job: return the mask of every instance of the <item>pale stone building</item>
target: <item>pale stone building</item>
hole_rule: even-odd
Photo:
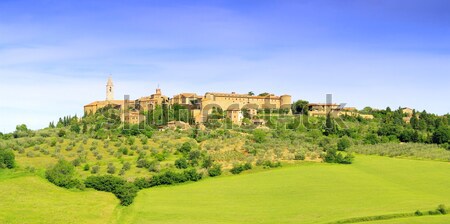
[[[230,93],[221,93],[207,92],[203,97],[194,93],[183,93],[176,95],[171,99],[169,97],[162,95],[161,89],[157,88],[155,94],[139,98],[136,100],[114,100],[114,85],[111,77],[107,80],[106,91],[106,101],[96,101],[84,106],[84,110],[86,114],[95,113],[101,108],[111,105],[116,108],[120,109],[125,115],[122,116],[122,120],[132,123],[139,123],[144,119],[138,111],[144,112],[155,108],[156,106],[165,104],[171,106],[178,104],[184,106],[189,109],[196,123],[204,123],[211,112],[213,108],[221,108],[232,121],[234,124],[240,124],[243,119],[243,115],[242,110],[244,109],[248,111],[251,117],[255,116],[258,110],[265,109],[285,109],[290,112],[292,101],[291,95],[274,96],[274,94],[270,94],[262,96],[257,96],[246,94],[238,94],[234,92]]]

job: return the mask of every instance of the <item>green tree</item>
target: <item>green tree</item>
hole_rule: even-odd
[[[292,110],[294,114],[299,114],[308,115],[308,108],[309,102],[307,101],[302,100],[298,100],[292,104]]]
[[[0,169],[5,168],[11,169],[15,167],[15,156],[12,150],[2,149],[0,149]]]
[[[432,139],[433,143],[439,144],[448,143],[450,142],[450,128],[447,126],[443,126],[439,128],[433,133]]]
[[[56,164],[48,169],[45,173],[46,179],[50,181],[52,183],[60,187],[69,188],[67,189],[74,188],[81,188],[83,187],[81,182],[75,178],[75,173],[74,166],[69,162],[65,160],[59,160]]]
[[[344,151],[350,147],[351,145],[351,141],[349,137],[345,136],[343,137],[338,141],[338,145],[337,146],[339,151]]]

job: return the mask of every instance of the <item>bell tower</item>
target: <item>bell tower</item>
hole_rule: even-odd
[[[114,87],[113,82],[111,77],[111,75],[108,79],[106,87],[106,99],[107,101],[111,101],[114,100]]]

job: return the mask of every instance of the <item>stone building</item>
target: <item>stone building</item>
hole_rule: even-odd
[[[231,119],[233,123],[238,124],[242,122],[243,116],[242,109],[248,110],[251,116],[255,116],[260,109],[285,109],[290,112],[292,101],[291,95],[276,96],[273,94],[269,94],[262,96],[257,96],[246,94],[238,94],[234,92],[230,93],[221,93],[207,92],[203,97],[194,93],[183,93],[176,95],[172,98],[162,95],[161,89],[157,88],[155,94],[139,98],[136,100],[114,100],[114,86],[111,77],[107,80],[106,91],[106,101],[96,101],[84,106],[84,112],[87,114],[95,113],[101,108],[111,105],[122,110],[125,115],[122,116],[122,121],[126,121],[132,123],[141,122],[143,119],[138,111],[144,112],[155,108],[156,106],[165,104],[169,106],[177,104],[184,106],[189,109],[196,123],[204,123],[211,112],[214,108],[221,108],[226,114],[227,118]]]

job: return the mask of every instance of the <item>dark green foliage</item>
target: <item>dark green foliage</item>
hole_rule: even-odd
[[[89,164],[85,164],[85,166],[83,168],[84,171],[89,171],[90,169],[90,168]]]
[[[351,146],[351,142],[349,138],[345,136],[341,138],[338,142],[337,147],[339,151],[344,151],[350,147]]]
[[[150,181],[150,185],[151,187],[163,185],[172,185],[182,183],[189,181],[194,181],[194,182],[199,180],[202,179],[202,175],[199,173],[194,169],[188,169],[190,170],[186,170],[181,173],[171,171],[167,171],[158,175],[153,176],[151,180]]]
[[[250,163],[246,163],[244,164],[235,164],[231,170],[230,171],[231,173],[237,175],[235,174],[239,174],[243,172],[244,171],[252,169],[252,165]]]
[[[292,104],[292,111],[295,115],[296,114],[308,115],[308,106],[309,102],[307,101],[302,100],[298,100]]]
[[[213,165],[213,161],[211,157],[209,156],[205,156],[205,158],[203,160],[202,166],[203,168],[208,169]]]
[[[93,174],[98,174],[100,170],[100,167],[97,165],[96,165],[92,167],[91,172]]]
[[[134,200],[134,199],[137,195],[137,193],[139,190],[139,188],[132,183],[126,182],[125,184],[121,185],[120,185],[111,193],[114,193],[117,198],[119,199],[122,206],[128,206],[132,204]]]
[[[328,149],[326,154],[324,158],[324,161],[328,163],[333,163],[346,164],[350,164],[353,162],[354,158],[353,154],[347,153],[344,157],[342,153],[337,153],[336,150],[332,149]]]
[[[196,169],[192,168],[192,169],[185,170],[183,173],[187,180],[187,181],[191,181],[196,182],[202,179],[202,174],[197,172]]]
[[[441,204],[442,205],[439,205],[436,211],[443,215],[444,215],[448,214],[448,210],[447,210],[445,205]]]
[[[114,174],[116,171],[116,167],[111,163],[109,163],[107,169],[107,173],[112,174]]]
[[[214,177],[222,175],[222,166],[219,164],[213,164],[208,170],[208,174],[210,177]]]
[[[67,134],[66,133],[64,129],[60,129],[57,134],[59,137],[63,137]]]
[[[131,163],[129,162],[125,162],[123,165],[122,170],[123,170],[127,171],[131,169]]]
[[[450,128],[448,127],[443,126],[439,128],[433,133],[432,139],[433,143],[439,144],[450,143]]]
[[[79,180],[75,179],[75,172],[74,167],[71,163],[64,160],[59,160],[58,163],[48,169],[45,173],[46,178],[52,183],[60,187],[69,188],[67,189],[74,188],[83,188],[82,184]]]
[[[279,162],[274,162],[267,160],[265,161],[263,161],[261,165],[266,169],[271,168],[277,168],[282,166],[281,162],[277,161]]]
[[[147,170],[150,166],[150,161],[148,159],[142,158],[144,159],[139,159],[137,162],[137,167],[140,168],[147,168]]]
[[[115,188],[126,183],[124,179],[110,175],[104,175],[102,176],[90,176],[85,180],[85,184],[87,188],[92,188],[98,190],[98,191],[113,192]]]
[[[126,206],[131,205],[139,190],[139,188],[132,183],[130,183],[121,178],[110,175],[103,176],[91,176],[86,179],[85,182],[86,187],[95,189],[95,190],[114,193],[113,194],[121,201],[121,205]]]
[[[11,169],[15,167],[15,156],[12,150],[2,149],[0,149],[0,169],[6,168]]]
[[[137,178],[136,180],[135,178],[134,185],[140,189],[146,189],[151,187],[150,182],[150,180],[146,178]]]
[[[189,153],[192,149],[192,147],[190,143],[189,142],[185,142],[179,149],[178,147],[178,152],[179,152],[184,155],[188,155]]]
[[[379,143],[380,142],[379,138],[376,134],[372,133],[370,133],[366,135],[364,141],[365,144],[370,144],[374,145]]]
[[[180,169],[184,169],[188,168],[188,164],[187,160],[183,157],[184,158],[181,158],[175,161],[175,164],[176,168]]]
[[[195,151],[191,151],[188,156],[188,160],[189,160],[192,166],[194,166],[198,165],[202,155],[200,151],[198,150],[193,150]]]

